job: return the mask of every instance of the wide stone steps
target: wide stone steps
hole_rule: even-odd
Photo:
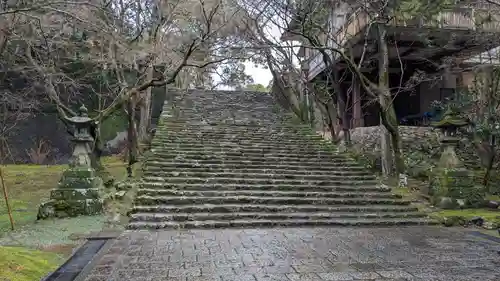
[[[320,162],[316,161],[312,162],[300,161],[280,163],[254,163],[250,161],[235,161],[220,159],[199,160],[171,159],[162,159],[158,157],[149,157],[145,162],[146,166],[169,168],[173,166],[178,167],[178,169],[193,167],[209,167],[236,168],[243,169],[247,168],[252,169],[285,169],[292,171],[308,169],[312,170],[331,171],[367,171],[365,167],[360,166],[348,165],[344,163]]]
[[[173,149],[192,150],[206,150],[210,151],[213,150],[217,151],[236,150],[240,151],[255,150],[259,152],[266,151],[281,151],[279,150],[288,151],[300,152],[303,151],[323,151],[332,153],[331,150],[325,149],[325,145],[321,146],[321,145],[308,146],[304,145],[290,145],[284,146],[281,144],[276,144],[272,145],[268,144],[261,144],[257,143],[249,144],[243,144],[235,143],[228,141],[224,142],[220,141],[218,142],[206,143],[191,143],[181,142],[175,143],[167,142],[161,143],[159,142],[155,144],[160,147],[165,147]]]
[[[160,137],[155,141],[169,141],[182,139],[195,141],[203,139],[212,141],[217,140],[226,139],[231,141],[235,140],[252,142],[267,143],[278,141],[282,141],[288,144],[301,144],[299,143],[313,144],[313,141],[325,141],[316,136],[311,135],[297,136],[293,136],[291,137],[286,134],[276,134],[272,135],[262,134],[232,134],[220,133],[216,134],[188,133],[179,133],[171,132],[169,135],[169,132],[164,132],[168,135]]]
[[[267,196],[282,197],[294,197],[317,198],[372,198],[395,199],[402,199],[401,195],[384,192],[351,192],[329,191],[299,191],[265,190],[185,190],[163,190],[142,188],[138,190],[138,195],[153,196],[175,196],[200,197],[204,196],[211,197],[221,197],[226,196],[230,197],[245,196],[253,197],[258,196],[263,197]]]
[[[372,219],[368,218],[366,219],[299,219],[277,220],[266,220],[262,219],[246,220],[232,220],[194,221],[174,222],[170,221],[166,222],[131,222],[128,226],[129,229],[145,229],[143,228],[154,229],[170,228],[177,229],[204,228],[224,228],[233,227],[237,228],[258,227],[282,227],[305,226],[385,226],[408,225],[425,225],[431,222],[426,218],[392,218]]]
[[[341,163],[344,165],[356,165],[356,161],[344,158],[338,158],[331,156],[312,156],[306,157],[294,156],[280,155],[282,156],[270,155],[255,156],[235,155],[214,155],[197,153],[185,153],[181,152],[177,153],[173,152],[163,152],[154,150],[151,154],[151,158],[156,159],[180,159],[203,160],[215,160],[219,159],[237,161],[249,161],[257,163],[274,162],[315,162],[328,161],[336,163]]]
[[[336,204],[357,205],[380,204],[403,205],[409,205],[410,201],[400,199],[386,198],[352,198],[348,197],[328,198],[299,197],[287,196],[276,197],[270,196],[188,196],[153,196],[141,195],[136,197],[136,203],[143,205],[170,204],[176,204],[180,205],[185,204],[219,204],[223,203],[232,204],[251,204],[285,204],[289,205],[298,204]]]
[[[380,184],[376,177],[348,155],[337,151],[330,142],[317,135],[306,125],[297,126],[287,122],[272,108],[273,98],[269,95],[250,93],[226,93],[194,90],[170,99],[166,105],[151,145],[151,150],[144,162],[142,179],[132,208],[129,212],[130,220],[129,229],[243,227],[300,226],[333,225],[338,226],[409,225],[428,224],[429,219],[400,195],[392,193],[390,188]],[[176,108],[171,108],[172,101]]]
[[[363,170],[341,170],[337,171],[319,170],[295,169],[278,169],[274,168],[270,169],[256,168],[250,168],[234,166],[230,167],[225,167],[221,165],[217,166],[199,167],[190,164],[191,167],[180,167],[175,163],[165,166],[156,164],[146,163],[145,165],[147,172],[160,172],[174,174],[174,175],[186,170],[193,173],[213,173],[218,174],[231,172],[237,174],[242,174],[246,173],[253,174],[278,174],[314,175],[353,176],[369,176],[374,178],[375,176]]]
[[[239,171],[241,170],[251,172],[270,171],[268,170],[276,171],[277,174],[282,172],[287,173],[304,172],[311,173],[346,174],[372,174],[363,167],[359,166],[350,166],[328,165],[315,166],[301,165],[272,164],[268,165],[256,164],[237,162],[226,162],[219,164],[213,164],[201,162],[176,162],[156,161],[146,160],[144,166],[148,169],[157,169],[159,168],[165,171],[176,171],[184,169],[189,169],[192,171],[210,171],[217,172],[223,170]]]
[[[269,167],[288,164],[293,165],[310,165],[311,169],[317,169],[317,168],[325,165],[333,169],[340,167],[351,167],[357,163],[352,160],[331,162],[327,160],[305,159],[301,161],[299,159],[289,160],[281,158],[274,158],[270,159],[264,158],[245,158],[243,157],[235,159],[226,159],[222,158],[212,159],[203,159],[203,157],[186,158],[179,156],[167,158],[164,158],[158,155],[152,154],[148,159],[152,161],[166,161],[175,162],[181,164],[195,164],[197,163],[201,165],[206,164],[229,165],[249,165],[247,166],[258,165],[264,167]]]
[[[334,161],[351,161],[353,160],[341,155],[337,155],[331,152],[327,152],[307,153],[301,154],[289,152],[266,152],[262,151],[256,152],[249,152],[225,150],[214,151],[206,150],[188,150],[170,149],[167,147],[162,148],[158,148],[153,151],[153,155],[163,156],[168,157],[172,155],[180,155],[192,157],[193,156],[201,156],[207,159],[224,157],[225,158],[239,158],[244,157],[255,158],[255,159],[267,157],[277,158],[300,159],[326,159]]]
[[[148,169],[142,173],[145,176],[156,176],[173,178],[177,177],[206,178],[214,178],[218,177],[227,178],[242,178],[246,177],[254,179],[271,179],[276,180],[287,179],[307,181],[326,181],[330,180],[334,181],[343,180],[349,181],[354,180],[374,180],[377,178],[373,175],[347,175],[313,174],[306,174],[290,173],[286,174],[268,173],[254,173],[244,172],[240,173],[232,172],[221,172],[217,173],[211,172],[198,172],[188,171],[166,172],[159,169]]]
[[[301,158],[301,157],[306,159],[310,158],[319,159],[324,159],[352,161],[352,160],[343,155],[338,155],[329,151],[321,151],[313,152],[303,151],[303,153],[281,150],[283,151],[268,151],[256,150],[252,151],[232,150],[212,150],[206,149],[204,150],[171,148],[167,147],[157,148],[154,150],[154,154],[168,154],[173,153],[185,155],[201,155],[217,157],[272,157]]]
[[[144,176],[143,178],[145,182],[170,183],[187,183],[196,184],[194,183],[203,184],[221,183],[234,184],[273,184],[277,186],[280,185],[299,185],[303,184],[320,186],[331,185],[340,185],[346,183],[345,179],[340,178],[337,180],[330,179],[326,180],[312,180],[284,179],[262,178],[225,178],[221,177],[207,178],[176,177],[167,178],[155,176]],[[373,180],[351,180],[347,183],[351,186],[368,185],[377,185],[379,181]]]
[[[273,184],[238,184],[218,183],[212,184],[200,183],[194,184],[182,183],[144,182],[140,185],[145,189],[151,189],[166,190],[170,189],[183,190],[245,190],[252,191],[250,190],[289,191],[308,191],[312,192],[327,191],[352,192],[389,192],[392,190],[387,187],[381,187],[373,185],[356,185],[356,186],[346,183],[335,185],[326,185],[322,186],[307,184],[309,183],[295,184],[283,184],[279,185]]]
[[[188,128],[192,129],[205,128],[210,127],[211,129],[220,128],[235,129],[240,128],[244,128],[264,131],[269,130],[290,130],[294,131],[301,130],[312,130],[308,125],[290,125],[286,123],[279,124],[273,123],[268,123],[266,127],[262,126],[265,124],[234,123],[230,123],[208,122],[206,121],[200,122],[197,116],[188,119],[184,118],[171,118],[173,116],[163,115],[165,121],[160,127],[169,128]]]
[[[240,146],[239,147],[251,146],[255,147],[270,146],[275,145],[279,143],[281,147],[286,147],[290,149],[303,147],[306,148],[325,148],[323,147],[329,143],[315,142],[313,143],[297,141],[287,139],[287,140],[282,139],[272,140],[261,139],[257,140],[253,140],[246,138],[226,138],[217,140],[199,137],[200,138],[193,138],[189,139],[181,138],[170,137],[169,139],[155,140],[150,144],[154,147],[175,146],[179,145],[200,146],[213,146],[222,145],[230,147]]]
[[[422,218],[426,216],[420,212],[398,213],[385,212],[379,213],[364,213],[344,212],[330,213],[332,212],[314,213],[309,212],[307,213],[292,212],[288,213],[283,212],[277,213],[243,212],[227,213],[212,213],[209,212],[205,213],[135,213],[130,215],[130,220],[133,222],[168,222],[172,221],[176,222],[191,221],[206,221],[221,220],[225,221],[230,220],[240,220],[244,219],[251,220],[261,219],[266,220],[284,220],[297,219],[302,220],[309,219],[313,220],[336,219],[365,219],[396,218]]]
[[[332,205],[312,204],[291,205],[281,204],[277,205],[269,204],[196,204],[174,205],[166,205],[162,204],[154,205],[135,205],[130,213],[155,213],[159,214],[170,213],[225,213],[248,212],[281,213],[300,212],[305,213],[309,212],[314,213],[324,212],[333,213],[343,213],[350,212],[358,214],[367,213],[383,213],[387,212],[396,213],[403,213],[402,216],[406,213],[410,213],[419,211],[416,207],[409,205]]]
[[[176,145],[171,145],[165,144],[162,146],[155,147],[157,152],[159,150],[166,151],[170,151],[190,153],[220,154],[233,155],[250,155],[261,156],[265,154],[281,155],[288,154],[296,156],[332,156],[338,158],[346,159],[347,157],[327,149],[312,149],[298,148],[290,149],[286,147],[262,148],[258,147],[244,148],[236,146],[232,147],[228,146],[222,147],[211,147],[206,145],[197,147]]]
[[[183,124],[179,124],[173,125],[170,123],[166,123],[157,127],[163,130],[174,132],[200,132],[209,134],[216,133],[228,133],[232,134],[237,133],[249,133],[272,134],[280,134],[301,133],[310,134],[313,130],[310,128],[278,127],[263,127],[249,126],[227,125],[223,126],[203,125]]]

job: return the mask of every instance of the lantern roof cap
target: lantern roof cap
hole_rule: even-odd
[[[75,117],[68,118],[68,121],[72,123],[81,124],[89,123],[93,121],[93,119],[89,118],[88,115],[88,110],[83,103],[80,108],[78,110],[78,116],[73,116]]]
[[[451,128],[463,127],[469,125],[468,121],[460,117],[460,115],[456,112],[449,108],[448,108],[444,114],[443,113],[443,118],[439,121],[431,123],[431,126],[442,129]]]

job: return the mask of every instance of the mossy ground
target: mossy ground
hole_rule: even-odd
[[[493,221],[500,222],[500,213],[499,211],[484,209],[464,209],[460,210],[444,210],[438,211],[431,213],[431,216],[438,218],[451,217],[458,217],[456,216],[467,218],[465,219],[470,219],[474,217],[482,217],[486,221]]]
[[[18,247],[0,247],[0,280],[19,281],[30,281],[39,280],[44,277],[47,273],[56,269],[63,259],[60,255],[54,253],[50,253]]]
[[[0,280],[25,281],[39,280],[63,262],[82,241],[74,234],[82,234],[104,229],[106,220],[105,216],[80,217],[54,220],[35,221],[40,203],[49,197],[51,189],[56,187],[66,165],[43,166],[39,165],[5,165],[3,169],[11,207],[15,224],[15,230],[11,232],[6,206],[4,200],[0,200]],[[118,181],[123,180],[126,174],[125,165],[118,157],[108,157],[103,160],[103,164],[111,175]]]
[[[439,221],[444,221],[445,218],[455,218],[459,217],[464,219],[469,220],[475,217],[482,217],[485,222],[492,222],[500,225],[500,211],[497,211],[489,209],[463,209],[461,210],[443,210],[437,211],[430,213],[430,217],[431,217]],[[477,230],[483,233],[493,236],[500,237],[500,236],[497,230],[490,230],[479,228]]]

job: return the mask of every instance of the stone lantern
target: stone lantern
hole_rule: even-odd
[[[441,138],[442,150],[441,157],[431,180],[434,199],[437,199],[437,204],[444,208],[451,208],[458,205],[456,200],[460,201],[470,190],[474,188],[474,177],[472,173],[467,170],[459,158],[456,153],[456,149],[460,141],[458,134],[458,130],[469,125],[468,121],[460,117],[458,113],[449,108],[444,114],[441,120],[436,122],[431,123],[432,126],[441,130],[444,136]]]
[[[88,111],[83,105],[79,108],[78,115],[65,120],[74,128],[74,135],[72,139],[74,146],[68,169],[64,171],[61,179],[57,187],[51,191],[50,200],[42,204],[39,209],[38,219],[42,219],[52,217],[71,217],[81,215],[93,215],[101,213],[103,205],[102,194],[103,186],[101,178],[97,176],[96,172],[92,166],[91,155],[94,140],[90,133],[94,120],[88,117]]]

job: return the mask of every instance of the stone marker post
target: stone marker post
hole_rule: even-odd
[[[51,192],[49,201],[41,204],[37,218],[42,219],[53,217],[72,217],[80,215],[93,215],[101,213],[103,208],[103,203],[102,194],[103,186],[102,179],[98,176],[91,163],[91,155],[94,140],[90,134],[90,130],[92,125],[93,120],[89,118],[87,109],[82,105],[79,110],[79,116],[66,119],[68,123],[74,127],[74,137],[72,141],[74,145],[73,153],[69,163],[69,168],[64,171],[61,179],[58,184],[57,188],[53,189]]]

